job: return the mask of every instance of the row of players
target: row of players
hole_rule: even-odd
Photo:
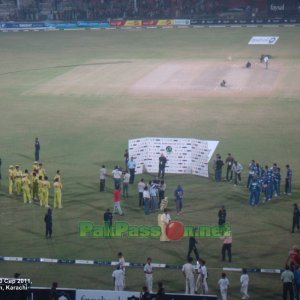
[[[275,162],[270,169],[267,165],[263,168],[253,160],[249,163],[248,169],[249,171],[247,183],[247,188],[249,188],[250,195],[249,200],[249,204],[254,206],[259,204],[260,200],[260,194],[263,193],[264,197],[263,203],[272,199],[273,195],[276,197],[280,195],[281,191],[280,189],[281,185],[281,176],[280,169]],[[285,188],[285,194],[291,195],[292,171],[289,165],[287,163],[286,167]]]
[[[51,187],[51,185],[45,170],[42,163],[35,161],[32,166],[32,171],[30,172],[26,169],[22,171],[19,165],[14,166],[10,164],[8,173],[9,185],[8,184],[9,195],[12,195],[14,193],[18,196],[24,195],[23,196],[24,203],[31,203],[35,201],[39,202],[41,207],[42,206],[48,207],[49,194],[49,190]],[[62,187],[60,171],[58,169],[56,173],[53,180],[54,198],[54,208],[62,208],[61,200],[62,196],[61,193]]]

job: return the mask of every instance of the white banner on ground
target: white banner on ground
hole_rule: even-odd
[[[212,141],[183,138],[172,138],[150,137],[144,137],[146,138],[132,139],[128,141],[129,156],[134,158],[136,165],[136,174],[140,174],[144,172],[157,173],[159,164],[159,158],[162,153],[165,155],[168,160],[165,171],[166,173],[185,174],[192,174],[200,176],[208,177],[208,164],[219,142],[217,141]]]
[[[250,45],[273,45],[278,41],[279,37],[280,36],[253,36],[248,43]]]
[[[140,294],[140,292],[120,291],[99,290],[85,290],[77,289],[76,292],[76,300],[122,300],[126,300],[130,297],[134,296],[139,298]]]

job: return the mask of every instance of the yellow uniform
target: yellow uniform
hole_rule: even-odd
[[[43,181],[46,175],[46,172],[44,168],[40,168],[37,175],[38,175],[39,178],[41,176],[43,179]]]
[[[23,176],[22,180],[22,184],[23,196],[24,203],[29,203],[33,202],[31,200],[30,185],[31,183],[27,176],[25,176],[27,175]]]
[[[12,166],[10,166],[8,172],[8,176],[9,182],[8,189],[9,195],[12,195],[13,191],[14,181],[14,167]]]
[[[13,186],[13,192],[16,192],[16,173],[17,171],[15,167],[13,167],[12,172]]]
[[[32,196],[33,200],[38,200],[38,194],[39,184],[39,180],[37,176],[33,176],[32,179]]]
[[[60,183],[61,181],[61,175],[60,174],[56,174],[54,177],[53,181],[56,181],[57,178]]]
[[[22,189],[22,171],[20,169],[16,169],[15,178],[15,186],[17,195],[21,195]]]
[[[62,186],[61,182],[57,181],[55,181],[53,185],[54,189],[54,208],[62,208],[61,201],[62,196],[61,192]]]
[[[48,206],[49,190],[50,186],[51,188],[50,182],[48,180],[44,180],[43,182],[42,180],[42,198],[43,206],[44,204],[46,208]]]
[[[43,189],[43,181],[41,177],[39,177],[38,186],[38,198],[40,202],[40,206],[43,206],[44,202],[43,204],[43,197],[42,193]]]
[[[32,169],[33,171],[38,170],[38,162],[35,161],[32,166]]]

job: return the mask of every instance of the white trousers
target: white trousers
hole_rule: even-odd
[[[186,277],[186,287],[185,294],[195,294],[195,280],[194,276],[192,277]]]
[[[152,274],[147,274],[145,277],[145,285],[147,286],[149,294],[150,293],[152,293],[153,283],[153,278]]]
[[[222,299],[223,300],[227,300],[227,289],[221,289],[220,291]]]

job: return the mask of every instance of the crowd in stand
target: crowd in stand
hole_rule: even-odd
[[[8,0],[2,0],[0,3],[0,9],[6,9],[10,4],[10,12],[4,16],[8,20],[25,20],[29,21],[50,20],[74,21],[79,20],[103,20],[116,18],[141,19],[186,18],[186,19],[211,16],[215,16],[230,9],[224,2],[217,0],[212,1],[208,0],[77,0],[73,1],[63,0],[28,0],[20,1],[18,7],[16,1]],[[243,5],[242,9],[246,13],[253,9],[248,5],[246,5],[247,1]]]

